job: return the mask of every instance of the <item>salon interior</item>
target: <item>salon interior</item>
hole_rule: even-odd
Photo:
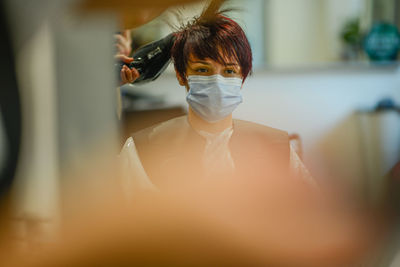
[[[164,69],[148,80],[124,84],[120,83],[118,64],[116,58],[116,36],[128,24],[133,57],[144,45],[160,40],[202,12],[208,1],[147,1],[35,0],[2,0],[1,61],[0,158],[2,206],[6,206],[1,219],[11,223],[11,238],[6,240],[21,253],[31,253],[49,244],[54,244],[68,211],[93,200],[88,196],[114,175],[107,163],[117,158],[127,138],[134,132],[188,113],[185,88],[178,84],[173,64],[168,61]],[[385,196],[385,188],[393,180],[400,182],[400,0],[221,0],[223,8],[233,9],[227,14],[243,28],[250,42],[253,54],[253,71],[242,87],[243,102],[233,113],[233,117],[282,130],[288,133],[291,144],[317,184],[340,184],[351,198],[375,208]],[[385,257],[372,257],[361,266],[400,266],[399,230],[395,227],[393,238],[384,245]],[[317,266],[309,264],[287,266]],[[285,266],[264,264],[259,266]],[[168,265],[167,261],[158,265]]]

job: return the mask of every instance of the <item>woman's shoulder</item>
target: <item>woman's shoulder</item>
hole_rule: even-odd
[[[174,140],[178,137],[190,127],[187,121],[187,116],[180,116],[154,125],[131,134],[131,136],[135,141],[135,143],[163,143],[167,140]]]

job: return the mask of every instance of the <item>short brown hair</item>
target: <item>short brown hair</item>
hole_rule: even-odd
[[[184,80],[186,75],[187,63],[191,54],[201,59],[209,58],[222,64],[225,64],[226,59],[235,59],[238,63],[241,69],[241,73],[244,81],[251,72],[252,68],[252,53],[250,44],[243,30],[237,22],[225,16],[218,12],[213,20],[203,20],[200,18],[195,19],[180,30],[175,33],[175,41],[171,51],[171,55],[177,72]]]

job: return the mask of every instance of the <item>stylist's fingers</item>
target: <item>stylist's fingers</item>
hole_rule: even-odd
[[[140,74],[138,70],[134,68],[131,69],[131,74],[133,79],[132,83],[133,82],[137,79],[139,78]]]
[[[125,50],[129,50],[127,49],[131,50],[130,46],[131,44],[131,40],[128,40],[123,36],[119,34],[115,34],[117,35],[114,35],[116,39],[116,43],[123,47],[124,49]]]
[[[121,70],[120,74],[121,80],[121,84],[132,83],[140,76],[139,72],[134,68],[130,69],[125,65],[124,65]]]
[[[129,44],[131,44],[132,40],[130,30],[124,30],[122,33],[122,35]]]
[[[134,79],[133,78],[132,71],[128,68],[126,66],[126,70],[125,71],[127,79],[129,83],[133,83]]]
[[[120,72],[121,84],[125,84],[130,82],[129,81],[127,75],[127,67],[124,65],[121,70]]]
[[[131,57],[125,56],[127,55],[118,54],[114,56],[114,59],[118,61],[121,61],[125,63],[131,63],[134,59]]]
[[[123,54],[127,56],[130,55],[130,54],[132,50],[132,41],[131,37],[130,32],[129,30],[125,30],[120,34],[115,34],[114,36],[116,40],[116,44],[118,51],[119,54]]]
[[[120,34],[115,34],[114,36],[117,42],[123,44],[124,42],[125,44],[127,40],[126,39],[124,35]]]
[[[127,79],[129,82],[129,83],[133,83],[137,78],[139,78],[140,75],[137,69],[133,68],[129,69],[128,66],[125,71],[126,71],[126,75]]]
[[[115,46],[117,49],[117,54],[119,55],[123,55],[127,56],[130,54],[127,54],[127,51],[123,45],[116,43]]]

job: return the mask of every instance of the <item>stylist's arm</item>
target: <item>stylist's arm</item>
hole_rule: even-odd
[[[132,41],[131,37],[130,30],[126,30],[121,33],[122,34],[115,34],[116,42],[117,54],[115,55],[115,59],[120,62],[123,62],[128,64],[135,60],[131,57],[129,57],[131,53],[132,49]],[[121,68],[120,75],[121,85],[128,83],[132,83],[140,76],[138,71],[134,68],[131,69],[125,65]]]

